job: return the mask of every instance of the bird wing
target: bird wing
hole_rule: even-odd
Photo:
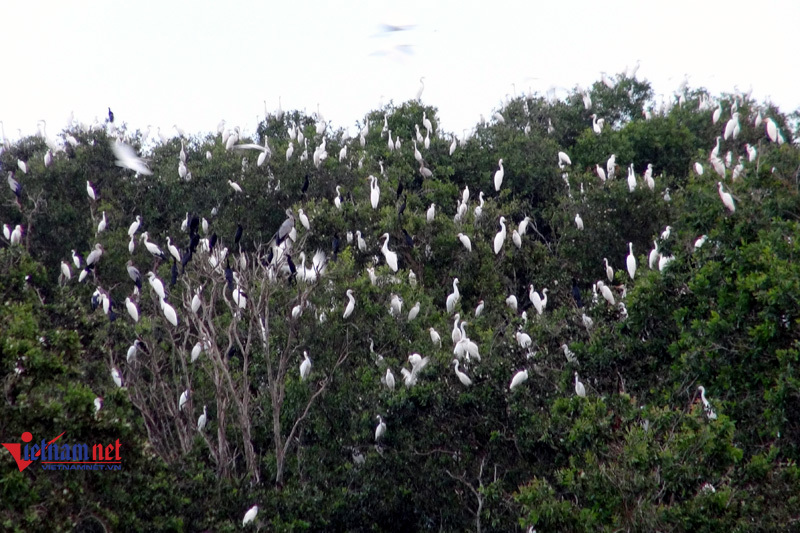
[[[258,150],[263,152],[267,152],[267,148],[263,146],[256,144],[238,144],[231,147],[234,149],[244,150],[249,149]]]

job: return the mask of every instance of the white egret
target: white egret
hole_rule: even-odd
[[[140,238],[140,241],[143,241],[147,250],[153,255],[162,258],[166,257],[160,248],[154,243],[149,241],[149,236],[148,232],[143,232]]]
[[[584,313],[583,315],[582,313],[582,321],[584,325],[587,330],[591,330],[594,324],[593,320],[590,317]]]
[[[420,85],[420,86],[416,94],[415,101],[420,102],[421,101],[421,97],[425,87],[424,82],[425,77],[424,76],[419,79]]]
[[[695,162],[694,167],[695,172],[699,175],[703,175],[704,171],[704,169],[701,163],[697,162]]]
[[[457,137],[454,134],[449,149],[449,155],[452,156],[455,151],[457,147],[458,141]]]
[[[452,283],[453,287],[453,292],[449,294],[446,300],[446,308],[448,313],[452,313],[454,310],[457,303],[460,299],[460,293],[458,288],[459,280],[458,278],[454,278]]]
[[[402,311],[402,307],[403,301],[401,297],[393,293],[390,302],[390,314],[393,316],[399,316]]]
[[[571,161],[569,157],[565,152],[561,151],[558,152],[558,157],[559,167],[563,169],[564,166],[571,165]]]
[[[197,428],[198,432],[202,432],[205,428],[207,423],[207,406],[204,405],[203,410],[203,414],[198,417],[197,426]]]
[[[534,290],[534,286],[531,283],[529,286],[529,298],[534,307],[540,316],[543,312],[545,305],[540,295]]]
[[[616,155],[612,154],[607,161],[606,168],[607,174],[607,178],[610,180],[614,178],[616,169]]]
[[[306,230],[310,230],[310,223],[308,217],[304,212],[302,208],[298,209],[298,217],[301,223]]]
[[[89,254],[86,258],[87,267],[97,263],[102,255],[104,250],[100,243],[96,243],[94,248]],[[20,238],[21,236],[21,228],[18,224],[14,230],[16,233],[19,229]],[[11,241],[13,245],[15,241],[13,233],[12,235]],[[19,243],[19,236],[16,240],[17,243]]]
[[[103,216],[100,220],[100,221],[97,225],[97,231],[96,235],[98,235],[106,230],[106,226],[108,225],[108,221],[106,219],[106,213],[107,212],[103,211]]]
[[[366,242],[362,235],[360,231],[356,230],[357,244],[358,248],[362,253],[366,252],[367,246]],[[409,275],[413,274],[412,270],[411,272],[410,270]]]
[[[567,344],[562,344],[561,347],[564,353],[566,359],[568,363],[577,364],[577,358],[574,353],[575,352],[572,352]]]
[[[166,297],[164,286],[161,280],[151,271],[147,275],[149,283],[160,299],[164,300]]]
[[[484,307],[484,300],[480,300],[478,303],[474,312],[474,316],[477,318],[482,314]]]
[[[375,442],[379,441],[384,435],[386,432],[386,425],[381,416],[377,414],[377,418],[379,422],[375,430]]]
[[[494,253],[497,255],[501,249],[506,238],[506,234],[505,217],[501,216],[499,222],[501,229],[494,238]]]
[[[86,183],[86,187],[87,193],[89,197],[92,201],[96,201],[97,197],[94,189],[91,183],[87,180]]]
[[[518,309],[518,301],[515,295],[509,295],[506,299],[505,301],[506,305],[514,311],[516,312]]]
[[[103,398],[101,397],[96,397],[93,402],[94,403],[95,413],[95,417],[102,408],[103,404]]]
[[[178,320],[177,315],[173,307],[163,299],[160,301],[161,309],[164,314],[166,319],[174,326],[178,326]]]
[[[388,242],[390,237],[388,233],[384,233],[381,238],[384,239],[384,242],[381,250],[388,265],[392,271],[397,272],[398,270],[398,258],[396,252],[389,250],[388,246]]]
[[[513,390],[515,388],[520,385],[528,379],[528,370],[523,370],[517,372],[513,377],[509,386],[509,390]]]
[[[503,181],[504,175],[503,159],[501,158],[499,161],[499,169],[495,172],[494,176],[494,180],[495,190],[499,191]]]
[[[389,390],[394,390],[395,386],[395,378],[390,368],[387,368],[386,373],[382,380],[382,381],[386,386]]]
[[[203,350],[203,343],[199,341],[193,346],[193,348],[190,355],[190,362],[193,363],[198,359],[201,354]]]
[[[701,248],[705,243],[707,241],[708,237],[707,235],[703,234],[695,241],[694,246],[695,250],[697,250]]]
[[[512,232],[512,241],[517,248],[521,250],[522,242],[521,237],[516,228]]]
[[[474,209],[474,217],[476,221],[481,218],[483,210],[484,202],[484,195],[483,191],[479,191],[478,204]]]
[[[580,214],[576,214],[575,218],[575,222],[578,229],[579,230],[584,230],[584,224]]]
[[[653,191],[655,186],[655,182],[652,176],[653,172],[653,167],[652,163],[649,163],[646,170],[644,174],[644,180],[649,189]]]
[[[433,327],[429,327],[429,332],[431,340],[433,344],[439,346],[437,347],[441,347],[441,338],[439,334]]]
[[[653,241],[654,243],[654,248],[650,252],[648,258],[648,265],[651,270],[655,269],[658,261],[659,254],[657,241]]]
[[[258,506],[254,505],[245,513],[242,524],[243,527],[249,523],[254,521],[258,512]]]
[[[467,236],[462,233],[458,233],[457,236],[460,241],[467,250],[467,251],[471,252],[472,250],[471,242],[468,236]]]
[[[130,298],[131,297],[126,297],[125,302],[126,307],[127,311],[133,320],[134,322],[138,323],[139,318],[139,314],[136,305]]]
[[[606,180],[606,173],[602,166],[598,164],[596,164],[596,172],[602,181],[605,182]]]
[[[132,147],[120,141],[114,142],[112,140],[111,144],[112,150],[116,158],[116,165],[121,167],[130,169],[140,174],[148,175],[152,175],[152,171],[148,168],[146,164],[136,153]]]
[[[451,333],[451,337],[453,344],[457,344],[461,340],[462,336],[461,329],[459,329],[460,314],[457,313],[454,318],[455,318],[452,331]]]
[[[701,395],[701,399],[705,413],[710,420],[716,420],[717,416],[710,404],[705,395],[705,389],[702,385],[697,387]]]
[[[409,321],[413,321],[418,315],[420,310],[420,305],[421,305],[419,301],[417,301],[413,307],[410,310],[408,314],[407,320]]]
[[[629,188],[629,192],[634,192],[636,188],[636,179],[632,162],[628,168],[627,182]]]
[[[237,183],[230,180],[228,180],[228,183],[233,190],[237,193],[242,193],[242,189],[240,185]]]
[[[69,264],[64,261],[61,261],[61,275],[65,282],[71,279],[71,271],[69,265]]]
[[[370,184],[370,199],[371,205],[373,209],[377,209],[380,197],[380,190],[377,178],[371,175],[369,176]]]
[[[601,292],[605,300],[611,305],[615,305],[615,300],[612,292],[610,288],[601,281],[597,281],[597,287]]]
[[[629,275],[632,280],[634,279],[637,266],[635,258],[632,251],[632,244],[633,243],[629,242],[629,253],[626,259],[626,263],[627,269]]]
[[[192,312],[196,314],[199,310],[201,306],[202,302],[200,295],[202,289],[201,285],[196,291],[192,299],[191,304],[191,308]]]
[[[116,367],[112,367],[111,372],[112,378],[117,387],[122,387],[123,385],[123,381],[122,376],[120,372]]]
[[[517,342],[521,348],[525,349],[531,346],[532,340],[530,336],[522,331],[518,331],[515,335]]]
[[[662,232],[660,237],[662,241],[668,240],[671,234],[672,227],[668,225],[669,226],[666,226],[664,231]]]
[[[532,220],[529,216],[525,216],[520,222],[518,226],[518,232],[520,236],[524,236],[527,232],[528,225],[533,221]]]
[[[576,371],[574,375],[575,377],[575,390],[576,394],[580,397],[585,397],[586,393],[585,388],[583,384],[579,379],[579,377],[577,371]]]
[[[347,305],[343,314],[343,319],[347,319],[352,313],[355,307],[355,299],[353,295],[353,290],[349,288],[346,292],[347,298],[348,296],[349,301]]]
[[[465,386],[469,387],[472,383],[471,379],[463,372],[459,370],[459,362],[457,359],[453,359],[452,363],[454,364],[455,373],[460,382]]]
[[[300,377],[303,381],[307,379],[311,371],[312,363],[306,351],[303,352],[304,358],[300,365]]]
[[[174,259],[179,263],[181,262],[181,255],[177,247],[173,245],[169,236],[168,235],[166,239],[167,243],[167,247],[169,252]]]
[[[769,116],[766,120],[766,130],[770,141],[775,142],[779,144],[783,144],[783,137],[774,119]]]
[[[733,198],[731,194],[727,192],[723,191],[723,186],[721,182],[718,182],[718,192],[721,199],[725,207],[731,212],[735,212],[735,206]]]
[[[603,261],[604,261],[606,274],[609,281],[609,282],[613,282],[614,272],[613,268],[609,265],[607,258],[604,258]]]
[[[427,210],[426,215],[426,219],[427,223],[431,223],[434,220],[435,216],[435,204],[432,203],[428,209]]]
[[[235,288],[232,292],[232,298],[234,303],[237,304],[240,309],[246,308],[247,304],[247,296],[245,292],[240,288],[238,282]]]
[[[663,271],[675,258],[674,255],[666,256],[659,254],[659,256],[658,267],[659,271]]]
[[[734,112],[729,120],[726,124],[723,137],[725,141],[732,137],[734,139],[737,137],[740,131],[739,116],[739,112]]]
[[[141,226],[142,218],[140,215],[137,215],[134,222],[130,224],[128,231],[128,236],[133,237],[140,227]]]

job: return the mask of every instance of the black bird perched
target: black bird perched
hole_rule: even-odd
[[[271,264],[274,258],[274,252],[272,248],[273,247],[270,247],[267,252],[266,259],[266,263],[261,263],[265,266]]]
[[[237,224],[237,228],[234,239],[234,245],[238,245],[242,237],[243,232],[243,228],[241,224]]]
[[[193,253],[191,248],[190,246],[182,256],[182,273],[185,272],[185,268],[188,263],[192,259]]]
[[[197,233],[193,233],[190,238],[190,242],[188,248],[189,252],[191,252],[191,254],[196,253],[197,246],[199,245],[200,239],[199,235]]]
[[[141,290],[142,286],[141,281],[141,276],[139,271],[133,264],[132,260],[129,260],[126,265],[129,276],[133,281],[138,289]]]
[[[108,121],[111,123],[115,122],[114,121],[114,114],[110,108],[109,106],[108,111]]]
[[[336,260],[337,256],[340,246],[340,240],[338,234],[339,233],[335,233],[332,240],[333,256],[333,260]]]
[[[406,243],[409,247],[414,247],[414,243],[413,239],[404,228],[402,228],[402,232],[403,232]]]
[[[175,258],[173,256],[173,263],[171,269],[171,275],[170,288],[174,287],[177,281],[178,275],[177,262]]]
[[[290,255],[286,253],[287,263],[287,264],[290,270],[290,275],[289,280],[291,284],[295,284],[294,283],[296,279],[296,267]]]
[[[307,172],[305,175],[304,182],[301,189],[302,194],[305,195],[308,189],[309,185],[309,175]]]
[[[404,212],[406,208],[406,196],[403,196],[403,199],[401,204],[398,209],[398,215],[401,216]]]
[[[583,303],[581,297],[580,291],[577,285],[577,281],[573,278],[572,289],[572,294],[578,308],[582,308],[583,307]]]
[[[218,238],[216,233],[213,233],[210,239],[209,244],[209,251],[212,253],[217,242]]]
[[[403,192],[404,187],[402,179],[398,179],[398,185],[396,195],[396,199],[400,198]]]
[[[230,266],[230,258],[229,255],[226,259],[226,267],[224,271],[224,275],[228,286],[231,291],[234,289],[233,285],[234,281],[232,268]]]
[[[192,235],[197,235],[200,222],[200,221],[199,217],[195,215],[191,219],[189,223],[190,233]]]

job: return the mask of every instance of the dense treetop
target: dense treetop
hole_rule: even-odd
[[[738,93],[715,96],[683,86],[672,99],[655,102],[649,83],[621,75],[558,101],[531,95],[510,100],[465,137],[439,130],[435,108],[418,101],[390,104],[363,117],[353,138],[327,124],[322,116],[288,112],[266,116],[251,140],[222,124],[218,133],[160,139],[127,129],[122,116],[93,128],[74,123],[61,133],[5,142],[0,163],[9,183],[0,210],[6,232],[0,240],[0,367],[5,398],[0,411],[0,436],[15,443],[24,430],[47,440],[64,431],[69,442],[122,441],[123,466],[120,472],[50,472],[35,464],[23,471],[3,452],[0,524],[8,531],[221,531],[250,530],[401,531],[784,531],[800,522],[800,351],[800,231],[795,117]],[[132,147],[131,159],[121,162],[120,143]],[[128,262],[141,275],[141,289],[133,282]]]

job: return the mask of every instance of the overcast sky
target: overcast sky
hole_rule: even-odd
[[[280,95],[283,109],[320,110],[335,127],[350,127],[368,111],[392,99],[397,103],[415,97],[421,76],[425,76],[423,102],[438,107],[443,129],[458,133],[474,125],[482,112],[488,117],[506,96],[532,89],[542,94],[552,87],[569,89],[598,80],[601,71],[616,73],[641,61],[638,77],[650,80],[656,92],[671,93],[687,74],[691,87],[704,86],[715,92],[752,89],[755,98],[769,98],[786,112],[800,107],[800,66],[793,37],[800,18],[799,0],[749,2],[692,0],[646,1],[634,0],[525,2],[500,0],[480,2],[417,0],[326,2],[165,0],[128,2],[94,1],[14,1],[3,6],[4,76],[0,93],[0,117],[10,138],[35,132],[37,119],[47,119],[49,134],[62,129],[71,111],[85,123],[104,118],[109,105],[119,120],[142,130],[149,124],[169,131],[174,123],[191,133],[213,131],[221,118],[252,132],[265,107],[274,112]],[[393,32],[380,31],[384,24],[411,28]]]

